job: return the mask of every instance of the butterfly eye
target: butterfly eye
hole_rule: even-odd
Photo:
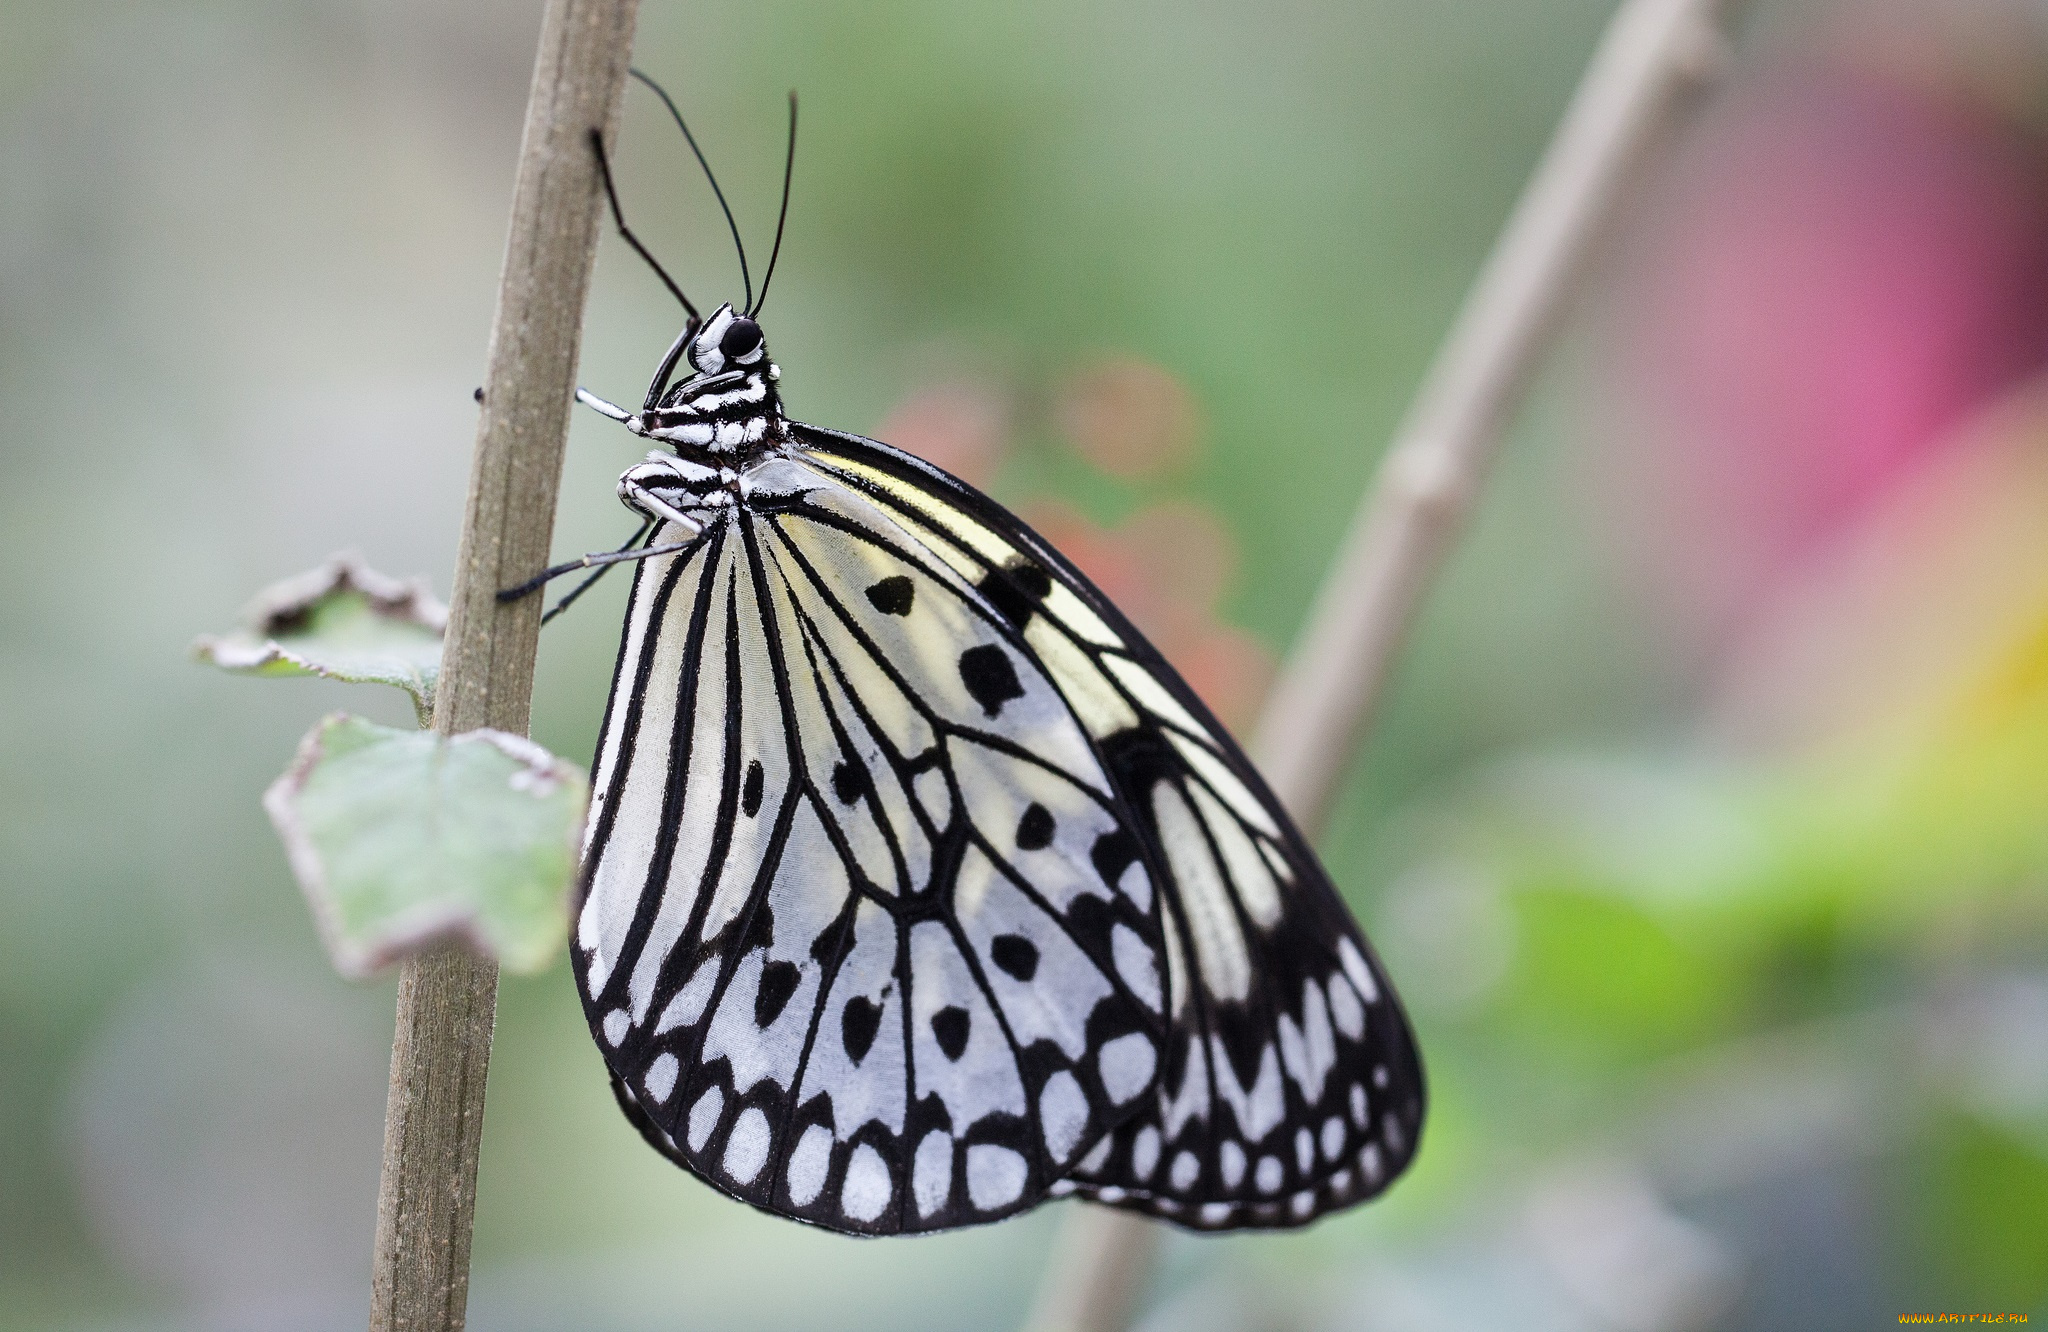
[[[757,322],[744,316],[736,316],[721,336],[719,350],[728,359],[741,357],[756,349],[762,343],[762,332]]]

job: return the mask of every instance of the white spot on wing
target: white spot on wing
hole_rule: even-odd
[[[1105,1089],[1116,1104],[1124,1104],[1146,1089],[1151,1083],[1156,1066],[1156,1051],[1150,1038],[1140,1032],[1132,1032],[1105,1043],[1098,1055],[1098,1066]]]
[[[785,1173],[791,1200],[796,1206],[805,1207],[814,1202],[822,1191],[828,1174],[833,1136],[832,1131],[819,1123],[806,1128],[789,1157]]]
[[[871,1144],[863,1142],[856,1146],[849,1160],[841,1191],[841,1209],[848,1217],[861,1222],[872,1222],[885,1211],[894,1192],[887,1163]]]
[[[986,1211],[1006,1206],[1021,1196],[1028,1176],[1028,1165],[1021,1155],[1009,1148],[979,1143],[966,1149],[966,1178],[969,1197],[976,1208]]]
[[[1089,1108],[1085,1093],[1071,1072],[1060,1070],[1048,1078],[1039,1095],[1039,1114],[1043,1136],[1048,1153],[1055,1163],[1064,1163],[1087,1127]]]
[[[664,1052],[652,1061],[643,1074],[643,1084],[648,1097],[657,1105],[665,1102],[673,1089],[679,1069],[679,1062],[673,1054]]]
[[[1158,1129],[1149,1124],[1140,1129],[1133,1141],[1131,1156],[1133,1177],[1141,1181],[1149,1180],[1158,1163],[1161,1149],[1161,1139]]]
[[[1330,977],[1327,985],[1331,1015],[1337,1029],[1348,1039],[1355,1041],[1362,1038],[1366,1020],[1365,1011],[1357,993],[1343,976],[1333,973]]]
[[[1355,943],[1349,937],[1342,937],[1338,943],[1339,959],[1347,975],[1358,992],[1369,1004],[1379,1002],[1379,993],[1371,972]]]
[[[1150,913],[1152,900],[1152,887],[1151,878],[1142,861],[1134,859],[1121,873],[1116,886],[1118,891],[1138,907],[1141,913]]]
[[[614,1009],[606,1014],[603,1020],[603,1032],[608,1043],[617,1047],[631,1028],[630,1015],[623,1009]]]
[[[1257,1189],[1262,1193],[1270,1195],[1276,1193],[1281,1188],[1284,1178],[1284,1166],[1277,1157],[1268,1155],[1261,1158],[1257,1164],[1254,1178]]]
[[[1119,922],[1112,931],[1111,940],[1112,959],[1118,974],[1133,995],[1154,1012],[1160,1011],[1162,999],[1155,953],[1135,931]]]
[[[929,1218],[946,1204],[952,1185],[954,1152],[952,1135],[942,1130],[935,1129],[927,1133],[916,1149],[913,1166],[913,1195],[921,1217]]]
[[[687,1140],[691,1151],[701,1151],[717,1124],[723,1108],[724,1094],[720,1087],[714,1085],[706,1089],[689,1112],[687,1131]]]
[[[748,1185],[758,1176],[768,1157],[771,1140],[770,1129],[765,1115],[759,1107],[749,1107],[740,1114],[729,1135],[723,1159],[724,1170],[737,1184]]]
[[[1326,1120],[1321,1130],[1320,1145],[1324,1158],[1333,1163],[1339,1156],[1345,1146],[1346,1134],[1343,1122],[1339,1117],[1333,1116]]]
[[[1228,1138],[1219,1147],[1219,1166],[1222,1180],[1226,1188],[1235,1189],[1243,1179],[1247,1164],[1247,1159],[1244,1151],[1237,1141]]]
[[[1184,1150],[1176,1155],[1170,1168],[1169,1181],[1174,1190],[1185,1192],[1192,1187],[1200,1173],[1200,1164],[1192,1152]]]

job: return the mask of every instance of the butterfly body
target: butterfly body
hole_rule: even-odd
[[[1070,564],[986,496],[889,445],[788,421],[758,324],[724,306],[671,347],[640,414],[611,411],[636,434],[675,447],[627,471],[619,493],[653,528],[638,570],[598,753],[572,954],[586,1009],[624,1107],[654,1146],[726,1192],[775,1213],[854,1234],[910,1233],[994,1220],[1068,1192],[1204,1228],[1293,1225],[1379,1192],[1412,1156],[1422,1111],[1421,1071],[1399,1003],[1319,865],[1236,746],[1162,659]],[[695,373],[665,382],[683,357]]]

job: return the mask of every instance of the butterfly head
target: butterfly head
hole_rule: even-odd
[[[686,336],[680,351],[691,372],[662,392],[654,404],[626,421],[629,429],[648,438],[673,445],[680,451],[734,458],[780,443],[786,437],[778,389],[779,370],[769,358],[760,324],[724,304]]]

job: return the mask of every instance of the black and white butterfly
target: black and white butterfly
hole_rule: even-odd
[[[917,1233],[991,1221],[1069,1193],[1204,1229],[1294,1226],[1381,1192],[1413,1157],[1423,1113],[1423,1079],[1412,1035],[1384,972],[1309,848],[1231,738],[1171,668],[1079,571],[1016,518],[966,484],[890,445],[789,420],[749,285],[748,304],[690,318],[635,413],[578,395],[660,448],[620,478],[620,499],[646,522],[629,547],[551,570],[507,599],[569,569],[637,560],[637,573],[597,755],[571,954],[583,1001],[622,1106],[654,1147],[728,1194],[774,1213],[851,1234]]]

